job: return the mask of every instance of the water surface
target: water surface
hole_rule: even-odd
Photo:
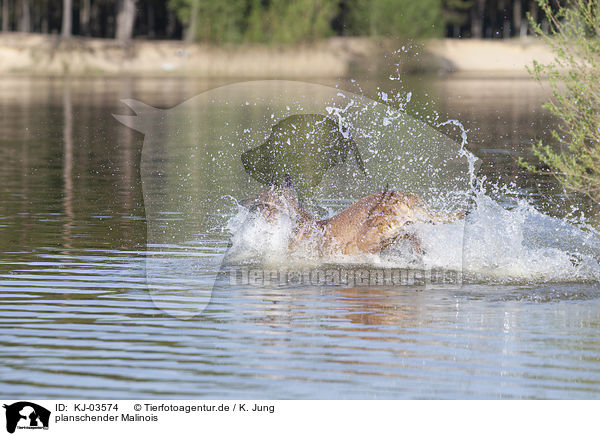
[[[65,398],[314,398],[598,398],[600,391],[600,285],[593,275],[571,279],[507,280],[472,279],[460,287],[428,289],[417,286],[353,288],[319,286],[294,288],[234,286],[219,294],[201,315],[185,321],[169,316],[153,304],[146,281],[146,225],[139,167],[143,136],[118,123],[111,114],[128,112],[118,99],[135,98],[159,107],[170,107],[222,83],[179,79],[94,78],[90,79],[4,78],[0,83],[0,339],[2,346],[1,385],[6,397]],[[469,128],[469,148],[482,160],[481,173],[502,184],[517,180],[516,188],[542,212],[562,218],[574,204],[551,179],[530,176],[519,168],[514,157],[527,152],[535,138],[546,137],[553,120],[539,108],[547,93],[529,80],[444,79],[418,78],[404,85],[413,89],[415,101],[460,120]],[[364,92],[372,97],[385,83],[364,81]],[[172,305],[186,304],[186,295],[173,294]]]

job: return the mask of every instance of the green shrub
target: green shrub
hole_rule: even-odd
[[[529,17],[530,23],[537,34],[552,48],[555,58],[551,64],[543,65],[535,62],[530,72],[537,81],[548,80],[553,92],[553,98],[543,106],[561,121],[556,129],[551,132],[556,143],[554,147],[547,143],[540,142],[533,147],[534,154],[567,189],[585,194],[600,203],[600,14],[597,0],[573,0],[553,11],[548,0],[537,0],[550,24],[549,34],[544,34],[539,26]],[[537,167],[520,160],[523,166],[533,171],[544,172]]]
[[[239,43],[243,42],[262,43],[294,43],[317,40],[330,36],[333,32],[330,23],[339,12],[338,0],[169,0],[169,4],[176,12],[179,18],[186,27],[190,26],[193,20],[194,1],[196,4],[196,11],[193,40],[220,43]]]
[[[174,10],[185,27],[194,31],[193,40],[219,43],[296,43],[319,40],[333,35],[337,32],[344,35],[410,38],[442,37],[444,30],[443,5],[449,23],[462,23],[470,0],[297,0],[169,0],[168,6]]]
[[[439,37],[443,35],[444,29],[442,15],[442,0],[352,0],[348,2],[349,16],[347,33],[355,35],[363,35],[408,38],[416,38]]]

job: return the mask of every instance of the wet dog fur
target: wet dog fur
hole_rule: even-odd
[[[297,197],[288,178],[283,186],[272,185],[269,189],[261,193],[253,200],[245,202],[245,206],[263,215],[267,221],[275,223],[283,213],[292,218],[295,224],[289,244],[290,250],[294,250],[304,242],[317,237],[320,242],[319,247],[320,255],[333,254],[353,255],[363,253],[379,253],[402,238],[408,240],[416,253],[421,253],[421,243],[417,236],[407,230],[408,224],[421,222],[442,224],[451,222],[464,218],[465,212],[443,213],[433,211],[422,198],[414,194],[395,191],[387,191],[375,193],[362,198],[329,219],[318,219],[300,207]]]

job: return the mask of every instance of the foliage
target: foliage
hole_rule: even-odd
[[[257,1],[253,1],[253,10],[250,15],[258,22],[254,26],[255,30],[259,21],[262,28],[262,33],[252,32],[247,32],[246,39],[252,42],[267,42],[294,43],[304,41],[312,41],[332,35],[331,22],[338,12],[338,0],[272,0],[266,4]],[[261,10],[258,13],[259,6]]]
[[[442,9],[441,0],[353,0],[349,5],[348,33],[355,35],[388,36],[407,38],[416,38],[437,37],[443,35]]]
[[[340,17],[342,3],[346,11],[344,23],[344,33],[359,36],[389,36],[405,38],[418,38],[443,36],[442,0],[422,0],[417,2],[409,0],[333,0],[231,0],[224,2],[217,2],[210,0],[170,0],[170,6],[177,11],[178,18],[188,26],[191,20],[192,1],[199,1],[199,10],[196,20],[196,40],[219,42],[292,43],[322,39],[334,33],[332,24],[335,19]],[[464,7],[464,0],[450,0],[450,6]]]
[[[448,24],[462,26],[468,23],[469,19],[469,12],[473,5],[473,0],[443,0],[442,5],[443,6],[442,10],[444,22]]]
[[[285,43],[293,43],[316,40],[329,36],[332,32],[331,21],[338,12],[338,0],[272,0],[268,1],[254,0],[231,0],[223,1],[205,0],[170,0],[170,7],[176,11],[179,19],[186,25],[191,23],[192,2],[199,1],[196,19],[196,40],[224,43],[236,43],[244,41],[256,43],[274,42]]]
[[[535,62],[530,72],[539,81],[547,79],[553,91],[553,99],[543,106],[561,120],[560,125],[551,133],[559,146],[558,150],[549,144],[540,142],[533,147],[534,155],[547,166],[566,188],[582,193],[600,202],[600,14],[597,0],[574,0],[554,11],[550,7],[549,0],[538,0],[539,5],[546,15],[550,24],[550,34],[544,34],[541,28],[529,17],[532,26],[537,34],[541,36],[554,52],[555,58],[551,64],[543,65]],[[531,170],[541,171],[532,165],[521,160],[521,164]]]
[[[203,0],[196,0],[198,4],[195,29],[196,33],[194,39],[206,41],[219,42],[240,42],[243,38],[243,32],[242,28],[244,24],[246,4],[246,0],[229,0],[225,1]],[[195,0],[170,0],[170,6],[177,11],[178,18],[188,26],[192,19],[191,15],[193,10],[192,3]]]
[[[260,43],[279,42],[297,42],[315,40],[331,35],[388,36],[403,38],[417,38],[473,35],[474,25],[484,37],[518,36],[520,28],[521,16],[526,9],[538,18],[537,0],[296,0],[135,0],[133,37],[177,39],[182,37],[219,43],[254,42]],[[73,35],[112,38],[116,33],[116,17],[124,0],[73,0],[71,9],[62,7],[65,0],[0,0],[0,30],[31,32],[51,34],[61,33],[63,17],[71,16]]]

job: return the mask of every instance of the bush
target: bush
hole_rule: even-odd
[[[600,202],[600,14],[597,0],[573,0],[566,5],[553,10],[547,0],[537,0],[550,24],[549,34],[544,34],[539,26],[529,17],[530,23],[537,34],[552,48],[555,58],[551,64],[543,65],[535,62],[530,72],[537,81],[548,80],[553,92],[553,99],[543,106],[559,119],[560,123],[556,129],[552,131],[552,135],[559,147],[553,147],[549,144],[540,142],[533,147],[534,154],[567,189],[585,194],[594,200]],[[521,164],[530,170],[540,172],[539,168],[520,160]]]
[[[443,35],[442,0],[353,0],[348,3],[349,22],[347,32],[354,35],[363,35],[407,38],[418,38],[439,37]]]
[[[324,0],[169,0],[169,7],[174,10],[185,27],[192,30],[191,39],[217,43],[280,43],[287,44],[315,41],[337,34],[360,36],[374,36],[408,38],[442,37],[444,29],[442,6],[446,5],[449,11],[456,10],[454,15],[449,15],[449,20],[455,22],[461,19],[461,15],[470,3],[466,0]]]

